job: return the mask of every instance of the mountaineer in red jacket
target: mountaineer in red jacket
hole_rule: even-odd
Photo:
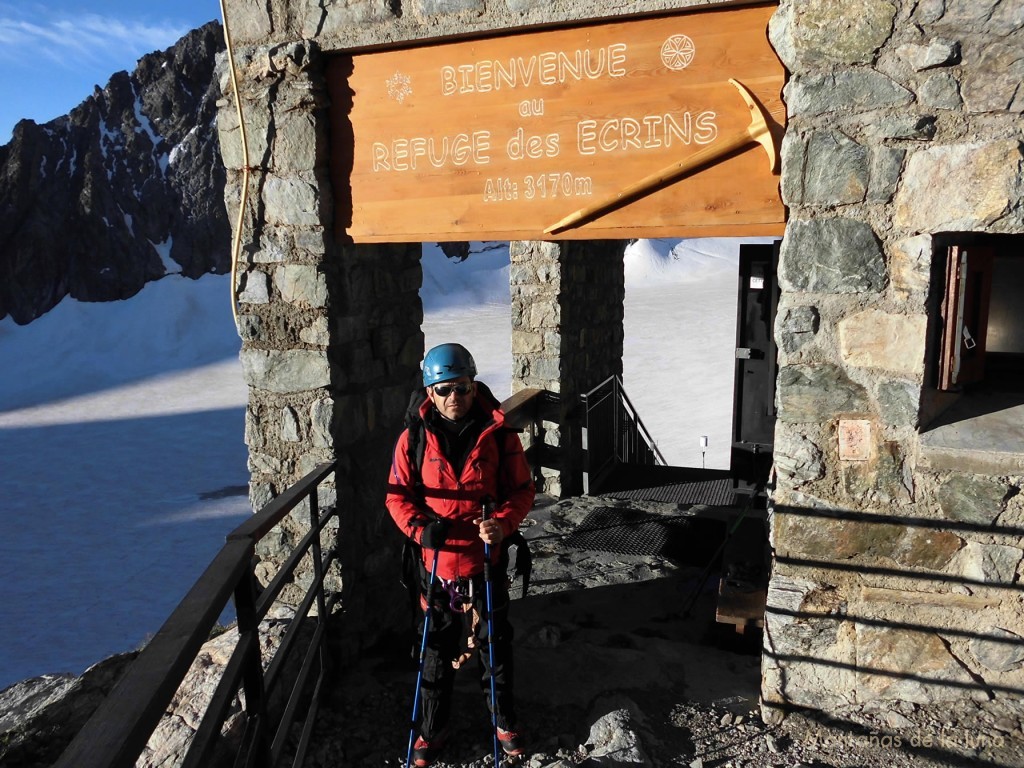
[[[460,344],[442,344],[427,352],[423,365],[424,397],[396,443],[386,501],[389,512],[403,534],[422,546],[421,606],[431,611],[420,689],[423,714],[413,753],[415,766],[430,766],[436,759],[446,739],[455,671],[476,652],[482,687],[489,695],[491,674],[489,663],[484,575],[484,543],[490,545],[493,564],[498,565],[502,540],[516,531],[532,507],[536,491],[518,434],[503,427],[504,417],[497,400],[483,383],[475,381],[476,365],[470,353]],[[508,588],[501,570],[492,581],[492,624],[498,739],[505,753],[517,756],[525,751],[517,728],[513,697],[512,628],[508,621]],[[436,582],[429,599],[427,574],[437,554]],[[494,501],[493,515],[484,522],[481,512],[485,498]]]

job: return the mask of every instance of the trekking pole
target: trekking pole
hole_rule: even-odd
[[[497,728],[497,711],[494,648],[493,642],[494,634],[492,582],[491,567],[491,546],[485,541],[484,546],[484,574],[486,601],[490,687],[490,698],[494,755],[494,767],[499,768],[500,763],[499,750],[499,742]],[[482,502],[482,519],[485,523],[491,514],[493,502],[488,496]]]
[[[434,554],[429,581],[426,594],[426,607],[424,611],[424,624],[418,660],[418,669],[411,720],[405,768],[410,768],[412,760],[412,754],[417,724],[417,718],[419,713],[420,693],[425,663],[425,653],[430,622],[430,602],[435,582],[438,563],[438,550],[434,550]]]

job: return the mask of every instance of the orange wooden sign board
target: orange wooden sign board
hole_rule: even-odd
[[[729,236],[782,234],[785,218],[774,160],[763,145],[745,139],[753,110],[731,79],[743,87],[778,129],[785,112],[780,98],[785,72],[767,39],[767,24],[774,6],[735,7],[337,57],[330,64],[332,167],[339,235],[354,242],[400,242],[470,240]],[[698,153],[711,158],[699,168],[615,202],[624,190]],[[583,209],[594,211],[580,221],[552,233],[554,224]]]

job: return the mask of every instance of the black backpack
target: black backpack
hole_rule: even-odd
[[[405,417],[405,426],[409,433],[407,452],[412,482],[418,496],[424,498],[422,472],[426,442],[425,426],[419,414],[419,408],[426,396],[425,389],[419,388],[412,393]],[[518,577],[522,579],[522,598],[527,595],[532,567],[532,556],[526,539],[518,528],[514,533],[502,540],[500,557],[497,573],[506,577],[511,560],[511,549],[515,547],[515,561],[512,582]],[[423,563],[421,545],[406,537],[402,557],[402,583],[410,593],[410,598],[418,604],[420,591],[426,587],[429,578]],[[505,433],[512,430],[503,427],[494,433],[498,452],[498,463],[500,468],[505,456]]]

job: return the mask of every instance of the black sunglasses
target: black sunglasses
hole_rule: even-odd
[[[453,391],[460,396],[468,395],[472,391],[473,387],[471,383],[462,383],[451,385],[434,385],[433,392],[437,395],[443,398],[447,398]]]

